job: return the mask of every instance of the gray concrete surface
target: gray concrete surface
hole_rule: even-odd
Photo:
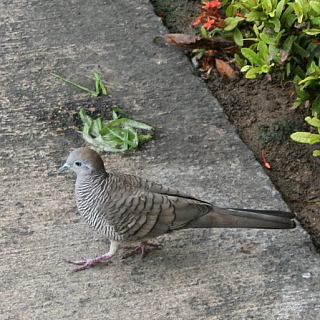
[[[120,107],[136,118],[157,127],[157,138],[139,151],[123,155],[113,154],[104,156],[108,169],[136,174],[176,187],[202,198],[224,206],[286,209],[286,205],[248,149],[240,140],[221,109],[202,81],[194,75],[190,63],[181,51],[152,38],[167,32],[147,0],[90,1],[80,0],[62,1],[0,1],[0,77],[1,130],[0,151],[1,170],[0,221],[1,226],[0,319],[304,319],[320,319],[319,282],[319,257],[305,231],[300,227],[294,230],[277,231],[237,230],[187,230],[161,237],[163,249],[151,252],[143,263],[137,256],[123,261],[117,257],[111,265],[73,273],[73,267],[64,262],[62,258],[77,258],[81,255],[93,257],[109,250],[107,241],[87,226],[76,213],[73,191],[74,175],[57,175],[56,170],[65,160],[70,150],[85,144],[67,122],[62,121],[77,112],[82,105],[89,108],[98,103]],[[95,98],[52,77],[49,73],[54,72],[77,81],[91,78],[93,71],[99,71],[110,92],[110,97]]]

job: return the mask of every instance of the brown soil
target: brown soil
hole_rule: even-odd
[[[290,139],[290,134],[298,130],[306,131],[310,130],[304,120],[307,110],[293,108],[292,104],[295,99],[291,94],[290,85],[282,85],[276,76],[259,78],[254,80],[245,79],[241,73],[235,80],[228,80],[221,78],[215,69],[208,75],[199,70],[199,75],[204,78],[213,95],[217,98],[231,121],[236,127],[240,136],[253,152],[264,167],[263,154],[272,168],[265,170],[291,209],[296,213],[301,224],[310,234],[318,250],[320,250],[320,216],[319,212],[320,192],[319,159],[312,156],[313,147],[297,143]],[[195,34],[198,30],[192,27],[192,23],[197,15],[199,1],[191,1],[181,0],[177,1],[159,0],[154,0],[150,2],[155,6],[155,12],[162,17],[165,24],[171,33],[180,33]]]

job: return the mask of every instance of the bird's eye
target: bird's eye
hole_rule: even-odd
[[[74,164],[76,165],[74,166],[81,167],[82,166],[82,162],[78,161],[77,160]]]

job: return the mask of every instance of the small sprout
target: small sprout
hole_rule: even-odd
[[[53,73],[50,73],[54,76],[76,87],[89,93],[90,93],[95,96],[99,96],[102,92],[103,95],[107,95],[108,93],[104,85],[98,72],[94,72],[95,82],[95,86],[96,90],[94,91],[77,84],[58,75]]]

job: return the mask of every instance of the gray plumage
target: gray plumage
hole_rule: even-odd
[[[60,172],[69,169],[75,171],[77,175],[75,190],[78,210],[87,223],[104,234],[112,242],[108,253],[100,257],[78,261],[67,261],[83,266],[75,270],[82,270],[89,266],[104,262],[115,254],[119,246],[140,242],[131,253],[141,252],[145,255],[145,247],[152,244],[146,243],[150,239],[178,229],[195,228],[274,228],[286,229],[295,227],[294,219],[295,215],[289,212],[261,210],[235,209],[221,208],[200,200],[174,189],[168,188],[163,186],[132,175],[118,175],[106,172],[102,159],[96,152],[88,148],[79,148],[70,153],[66,163],[59,170]]]

